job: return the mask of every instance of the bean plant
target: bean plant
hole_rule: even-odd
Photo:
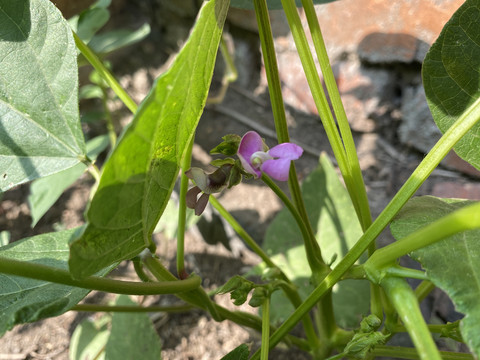
[[[156,79],[148,95],[137,105],[119,84],[102,58],[112,44],[95,31],[108,19],[108,1],[102,0],[69,22],[49,0],[0,0],[0,192],[30,181],[32,214],[35,223],[70,184],[87,171],[94,180],[83,226],[34,236],[0,246],[0,335],[20,324],[87,308],[79,302],[92,290],[121,294],[113,305],[89,305],[91,311],[109,311],[112,320],[81,325],[92,341],[88,344],[77,333],[72,337],[71,359],[100,358],[160,358],[161,344],[146,312],[200,309],[217,321],[230,321],[258,331],[262,343],[258,350],[244,343],[226,355],[225,359],[267,359],[270,350],[280,344],[311,354],[313,359],[372,358],[383,356],[410,359],[474,359],[480,355],[480,203],[469,200],[414,195],[450,150],[480,170],[480,0],[468,0],[454,13],[424,59],[422,70],[423,84],[433,119],[443,134],[381,213],[373,220],[349,123],[337,88],[312,0],[205,0],[189,36],[170,67]],[[226,134],[212,151],[214,171],[191,166],[192,148],[197,127],[207,99],[218,52],[230,64],[232,60],[221,37],[229,7],[249,8],[255,13],[278,144],[269,148],[259,133]],[[341,175],[341,182],[329,158],[322,155],[318,167],[300,185],[294,164],[304,151],[289,138],[268,9],[283,8],[317,109]],[[262,260],[249,274],[237,274],[214,292],[206,292],[200,277],[184,266],[184,247],[187,207],[200,217],[209,203]],[[264,182],[284,204],[284,209],[276,216],[262,241],[253,238],[222,205],[218,195],[245,180]],[[110,121],[107,135],[87,140],[82,130],[78,99],[93,93],[107,103],[112,92],[133,115],[133,121],[118,134]],[[171,272],[162,263],[152,235],[166,208],[177,180],[179,184],[177,224],[177,271]],[[428,325],[421,312],[419,304],[435,287],[444,290],[464,317],[460,322]],[[141,307],[124,295],[158,295],[173,294],[186,305],[180,308]],[[235,305],[246,303],[259,309],[258,316],[239,310],[232,311],[214,301],[214,294],[229,294]],[[132,261],[139,280],[125,281],[106,276],[123,261]],[[440,351],[435,340],[440,335],[466,345],[471,353]],[[92,65],[94,85],[79,92],[78,65]],[[147,34],[148,28],[136,33],[115,33],[116,44],[124,45]],[[406,331],[414,347],[391,346],[391,337]],[[388,226],[396,241],[377,249],[376,240]],[[400,266],[399,259],[406,254],[420,263],[422,270]],[[108,156],[99,169],[96,156],[108,147]],[[308,24],[303,28],[297,7],[302,7]],[[406,279],[421,280],[413,290]],[[301,335],[290,332],[298,325]],[[318,7],[329,0],[315,0]]]

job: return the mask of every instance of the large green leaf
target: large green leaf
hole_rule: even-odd
[[[412,257],[421,263],[431,281],[446,292],[451,298],[459,311],[466,315],[462,321],[461,326],[462,336],[472,351],[480,356],[480,304],[478,300],[480,296],[480,229],[457,234],[441,241],[412,253]],[[396,239],[401,239],[413,232],[456,210],[472,203],[472,201],[464,200],[442,199],[429,196],[412,198],[398,214],[391,226],[392,233]]]
[[[62,171],[33,181],[30,186],[30,192],[28,199],[31,212],[32,222],[31,226],[34,227],[40,219],[58,199],[64,191],[78,179],[84,172],[87,168],[86,164],[80,163],[70,168]],[[104,150],[108,146],[109,142],[108,135],[101,135],[87,142],[86,146],[87,150],[87,155],[90,159],[95,160],[100,152]]]
[[[178,174],[179,166],[187,145],[192,139],[206,100],[215,62],[216,56],[229,1],[212,0],[204,3],[194,28],[187,42],[168,71],[158,78],[152,90],[140,106],[134,119],[105,165],[100,183],[87,214],[89,223],[83,236],[71,245],[70,268],[75,277],[87,276],[114,262],[133,257],[150,244],[153,230],[166,206]]]
[[[253,0],[231,0],[231,6],[233,7],[252,10],[254,9]],[[282,5],[281,0],[267,0],[267,4],[269,9],[271,10],[282,9]],[[315,4],[322,4],[332,2],[337,0],[313,0],[314,5]],[[296,0],[296,5],[299,7],[303,6],[302,5],[301,0]]]
[[[326,155],[321,155],[320,160],[320,166],[307,177],[302,185],[302,191],[307,211],[321,249],[324,260],[329,262],[336,256],[333,267],[339,262],[362,234],[362,230],[347,191],[341,183],[331,163]],[[284,209],[276,217],[267,230],[263,247],[276,263],[298,285],[301,296],[306,297],[313,289],[309,281],[311,275],[301,234],[296,223],[288,211]],[[365,281],[347,280],[339,283],[333,290],[333,298],[335,315],[341,326],[353,327],[357,326],[363,314],[368,313],[369,299],[369,284]],[[271,316],[274,321],[283,321],[293,310],[288,301],[280,291],[273,294]],[[352,303],[351,298],[357,299]]]
[[[427,54],[423,66],[423,80],[428,103],[435,121],[442,132],[446,132],[459,117],[476,107],[480,106],[480,0],[467,0],[457,11],[445,26],[440,35]],[[458,155],[480,170],[480,123],[477,123],[457,144],[454,149]]]
[[[5,274],[0,274],[0,336],[16,324],[36,321],[43,318],[55,316],[63,313],[79,302],[89,292],[88,290]],[[74,229],[61,232],[44,234],[21,240],[0,248],[0,256],[18,260],[46,265],[62,269],[69,268],[67,262],[69,253],[68,242],[75,236],[79,229]],[[109,270],[102,270],[101,275],[105,274]]]
[[[79,163],[85,154],[85,146],[78,113],[78,75],[76,50],[70,28],[59,11],[49,0],[0,0],[0,170],[0,191],[4,191],[16,185],[69,168]]]
[[[159,337],[148,314],[144,313],[127,313],[115,312],[112,317],[111,333],[105,348],[105,357],[107,360],[128,359],[135,359],[156,360],[160,359],[161,346]],[[116,301],[116,305],[123,306],[137,305],[127,295],[120,295]]]

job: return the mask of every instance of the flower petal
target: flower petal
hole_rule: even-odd
[[[198,194],[202,191],[200,189],[197,185],[189,190],[188,189],[186,196],[186,204],[188,208],[195,209],[195,207],[197,203],[198,200],[197,199]]]
[[[203,191],[207,187],[208,183],[207,175],[202,168],[193,167],[191,168],[185,172],[185,174],[188,178],[193,180],[196,185]]]
[[[249,131],[243,136],[241,140],[238,148],[237,155],[239,158],[245,171],[257,177],[261,177],[261,172],[253,168],[250,160],[253,153],[263,150],[263,143],[261,138],[259,134],[254,131]]]
[[[271,148],[268,152],[268,154],[276,158],[294,160],[298,159],[302,154],[303,153],[303,149],[299,146],[295,144],[291,143],[283,143]]]
[[[287,159],[279,158],[281,159],[268,160],[263,163],[261,167],[262,171],[274,179],[280,181],[284,181],[288,180],[289,171],[290,167],[291,160]]]
[[[199,197],[198,201],[195,206],[195,215],[199,216],[202,214],[206,207],[209,201],[209,194],[204,193]]]

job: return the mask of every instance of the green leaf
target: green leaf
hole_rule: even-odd
[[[35,180],[31,185],[28,200],[31,212],[32,222],[31,226],[34,227],[40,219],[57,200],[66,189],[70,186],[83,174],[87,167],[84,163],[79,163],[73,167],[62,171],[52,175]],[[90,159],[96,159],[99,153],[105,149],[109,143],[108,135],[101,135],[87,142],[87,154]]]
[[[86,43],[89,43],[96,33],[99,30],[106,24],[110,17],[108,9],[101,7],[94,7],[86,10],[81,13],[78,19],[76,34]]]
[[[445,133],[458,118],[475,108],[480,106],[480,30],[480,0],[467,0],[456,12],[444,27],[439,37],[428,52],[423,65],[423,79],[427,100],[434,119],[440,130]],[[457,144],[454,149],[458,155],[478,169],[480,169],[480,123],[477,123]]]
[[[80,125],[78,109],[78,83],[77,54],[70,28],[58,9],[48,0],[0,0],[0,170],[0,191],[4,191],[16,185],[72,167],[80,162],[85,156],[85,145]]]
[[[43,318],[60,315],[68,310],[86,296],[88,290],[5,274],[0,274],[0,331],[0,336],[17,324],[33,322]],[[66,270],[69,251],[68,242],[76,236],[79,228],[60,232],[44,234],[24,239],[0,248],[0,256],[18,260],[46,265]],[[102,270],[101,275],[107,274],[108,270]]]
[[[123,29],[114,30],[100,34],[95,35],[90,42],[89,45],[96,53],[101,54],[107,54],[119,49],[139,42],[145,38],[150,34],[150,28],[149,24],[145,23],[139,28],[135,30]]]
[[[105,315],[94,321],[90,319],[86,319],[78,325],[72,335],[69,348],[69,360],[83,360],[88,359],[105,360],[105,354],[104,350],[110,333],[108,327],[110,316]]]
[[[242,344],[220,359],[223,360],[248,360],[250,352],[249,346],[245,344]]]
[[[304,197],[306,209],[321,249],[323,257],[328,264],[334,258],[333,266],[339,262],[362,234],[362,231],[349,196],[327,156],[322,154],[320,158],[320,166],[307,177],[302,185],[302,193]],[[263,247],[267,253],[273,255],[272,260],[298,285],[301,296],[305,298],[313,289],[309,281],[311,273],[306,256],[301,234],[296,223],[288,211],[284,209],[276,217],[267,230]],[[369,286],[367,282],[356,280],[345,280],[336,285],[333,291],[333,299],[335,315],[340,325],[348,327],[356,327],[364,314],[368,313],[369,299]],[[283,293],[275,292],[272,296],[271,315],[272,321],[283,321],[293,311],[293,307],[289,304]],[[352,302],[353,297],[356,301]]]
[[[82,237],[71,244],[70,259],[69,263],[72,274],[77,277],[85,277],[115,262],[133,257],[151,244],[151,235],[167,204],[179,171],[180,163],[187,147],[193,136],[204,106],[212,76],[217,51],[228,6],[228,1],[212,0],[204,3],[189,39],[168,71],[158,78],[152,90],[140,106],[132,123],[126,131],[104,167],[100,183],[87,214],[88,225]]]
[[[411,256],[420,263],[433,283],[447,293],[455,304],[458,311],[466,315],[461,323],[461,332],[464,339],[472,351],[480,356],[480,304],[478,300],[480,296],[480,230],[473,230],[455,235],[412,253]],[[472,201],[455,199],[442,199],[429,196],[425,196],[411,199],[398,214],[390,226],[392,234],[396,239],[400,239],[452,212],[472,203]]]
[[[160,359],[161,351],[160,339],[147,313],[127,313],[115,312],[112,316],[112,320],[111,333],[105,348],[106,360],[110,359],[114,360],[121,359],[135,359],[156,360]],[[116,305],[124,306],[137,305],[127,295],[121,295],[117,298]]]
[[[254,9],[253,0],[231,0],[231,6],[233,7],[252,10]],[[267,3],[269,10],[283,9],[281,2],[281,0],[267,0]],[[315,4],[323,4],[335,1],[337,0],[313,0],[314,5]],[[297,7],[302,7],[301,0],[296,0],[296,3]]]

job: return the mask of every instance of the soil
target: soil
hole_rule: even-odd
[[[261,80],[261,61],[256,35],[229,24],[229,31],[237,48],[241,49],[240,80],[229,88],[221,104],[207,107],[199,124],[194,151],[194,164],[206,166],[211,159],[208,152],[221,141],[221,137],[228,133],[242,134],[258,124],[273,132],[273,121],[267,91]],[[219,323],[203,312],[197,310],[179,314],[164,314],[156,318],[155,325],[162,341],[162,359],[218,359],[240,344],[249,342],[254,350],[259,347],[259,334],[227,321]],[[389,126],[378,126],[375,132],[354,132],[373,216],[377,216],[412,172],[423,156],[399,143],[396,137],[396,121],[392,118]],[[147,19],[152,25],[152,35],[139,45],[121,52],[111,59],[116,74],[138,102],[142,99],[178,44],[178,36],[186,35],[193,19],[189,17],[181,18],[174,29],[168,29],[158,20],[152,20],[143,8],[140,13],[131,5],[125,5],[127,11],[122,11],[111,27],[126,23],[133,25]],[[33,230],[27,201],[29,184],[20,186],[3,194],[0,210],[0,230],[10,230],[11,241],[46,232],[78,226],[84,222],[83,213],[88,200],[92,180],[86,174],[67,190]],[[89,313],[69,312],[58,317],[16,327],[0,339],[0,359],[68,359],[69,340],[76,326],[86,317],[99,316]],[[259,258],[244,245],[232,238],[228,249],[222,244],[204,240],[196,226],[187,232],[186,249],[187,268],[201,276],[208,290],[221,285],[231,277],[258,263]],[[267,226],[282,206],[268,188],[255,181],[248,181],[218,196],[221,202],[260,244]],[[287,110],[292,141],[307,145],[309,150],[296,162],[299,178],[303,178],[316,167],[320,152],[331,153],[323,128],[317,116],[303,113],[288,106]],[[424,309],[425,314],[451,320],[458,316],[439,293],[434,293]],[[418,194],[429,194],[435,184],[446,180],[462,182],[467,178],[459,173],[440,169],[421,188]],[[175,268],[175,241],[156,234],[159,254],[167,266]],[[308,355],[297,351],[278,348],[272,354],[271,359],[309,359]],[[128,111],[114,103],[112,110],[119,127],[130,120]],[[134,274],[129,265],[124,264],[112,276],[133,278]],[[112,295],[92,293],[84,301],[89,302],[106,302]],[[165,304],[177,303],[168,296],[137,300]],[[216,300],[231,309],[235,308],[227,296],[217,296]],[[85,127],[87,135],[92,136],[103,131],[102,127]],[[215,78],[212,93],[217,89],[222,70],[220,63]],[[259,131],[270,146],[275,144],[268,131]],[[386,231],[381,237],[380,245],[393,240]],[[90,102],[81,105],[90,108],[100,105]],[[255,312],[251,307],[243,306],[241,310]],[[85,77],[86,70],[82,69],[81,78]],[[244,124],[246,118],[251,125]]]

